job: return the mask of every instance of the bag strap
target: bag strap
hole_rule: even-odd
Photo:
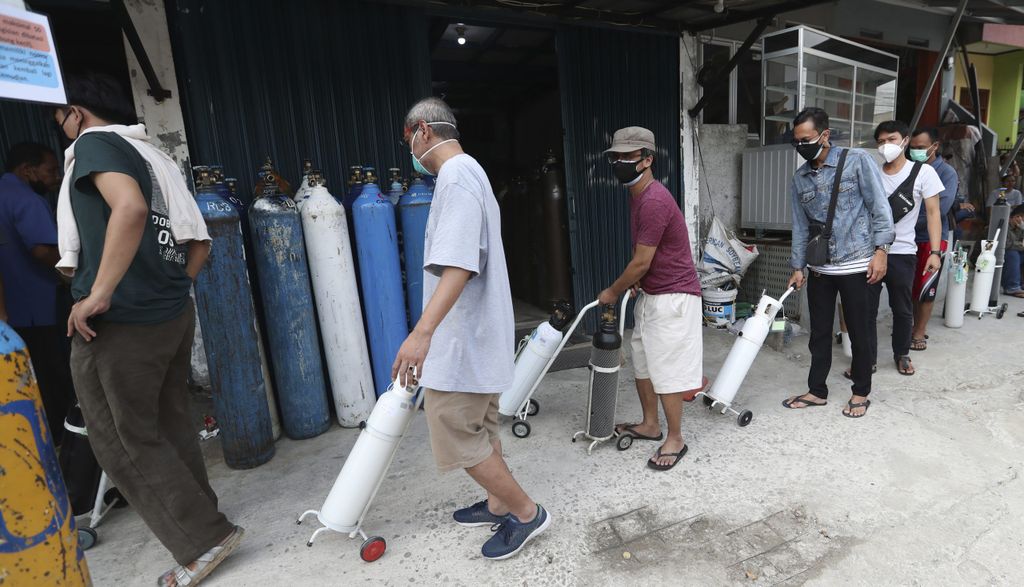
[[[914,186],[920,170],[923,164],[922,162],[914,162],[910,175],[902,182],[890,196],[891,197],[897,193],[908,193],[913,194]]]
[[[842,149],[836,169],[826,222],[822,234],[826,239],[831,236],[833,223],[836,209],[840,184],[848,149]]]

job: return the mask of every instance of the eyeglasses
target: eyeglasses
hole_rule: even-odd
[[[793,147],[798,147],[802,145],[815,144],[821,137],[826,130],[822,130],[814,139],[803,141],[795,139],[791,140],[790,143]]]

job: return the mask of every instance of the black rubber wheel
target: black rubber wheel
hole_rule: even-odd
[[[87,550],[93,547],[98,541],[98,535],[96,531],[89,527],[78,527],[78,538],[80,547],[84,550]]]
[[[384,538],[377,536],[373,536],[364,541],[360,548],[360,556],[363,561],[368,562],[373,562],[381,558],[385,552],[387,545]]]
[[[623,451],[628,450],[631,446],[633,442],[633,437],[628,434],[620,435],[616,443],[616,446],[619,451]]]
[[[1008,304],[1003,303],[997,311],[996,314],[997,319],[1002,319],[1006,312],[1008,308]]]
[[[710,409],[713,405],[714,404],[714,400],[710,397],[707,395],[703,395],[702,398],[704,405]]]
[[[361,421],[360,421],[358,425],[358,429],[362,430],[366,428],[366,424],[367,425],[365,420]]]
[[[528,403],[527,410],[527,415],[531,417],[535,416],[540,412],[539,402],[531,398]]]
[[[752,420],[753,416],[752,412],[748,410],[744,410],[744,411],[740,413],[737,419],[738,426],[742,427],[746,427]]]
[[[531,428],[528,422],[524,420],[516,420],[512,425],[512,429],[513,435],[519,438],[525,438],[529,436],[531,432]]]

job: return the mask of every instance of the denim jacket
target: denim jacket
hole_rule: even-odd
[[[830,264],[840,264],[870,257],[876,246],[891,244],[895,237],[893,218],[886,194],[883,187],[878,164],[865,152],[850,149],[844,164],[829,247]],[[842,149],[834,146],[829,151],[823,166],[815,171],[807,161],[794,174],[790,188],[793,214],[791,268],[802,269],[806,266],[805,256],[811,222],[825,223],[838,160]]]

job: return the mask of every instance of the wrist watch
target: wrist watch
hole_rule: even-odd
[[[942,251],[940,250],[931,250],[930,253],[930,255],[936,255],[940,257],[941,259],[942,255]]]
[[[888,254],[891,246],[890,244],[882,244],[884,245],[879,245],[875,247],[876,252],[877,251],[881,251],[887,254]]]

